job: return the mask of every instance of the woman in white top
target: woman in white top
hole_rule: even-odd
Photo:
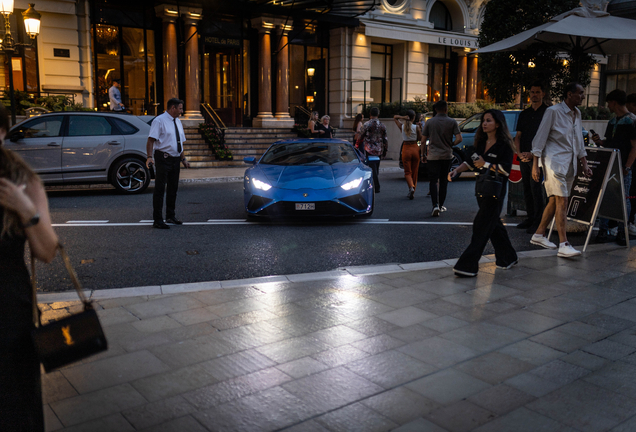
[[[422,135],[420,126],[414,123],[416,113],[412,110],[407,110],[407,116],[394,115],[394,120],[397,127],[401,130],[403,139],[402,150],[402,160],[404,168],[404,174],[408,185],[409,191],[407,197],[411,200],[413,199],[417,183],[418,174],[420,159],[420,151],[417,142],[421,140]]]

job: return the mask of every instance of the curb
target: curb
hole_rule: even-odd
[[[308,282],[333,279],[344,277],[356,278],[357,277],[446,268],[451,269],[458,259],[449,259],[437,261],[401,264],[383,264],[377,265],[344,267],[329,271],[310,273],[286,275],[279,275],[233,280],[147,286],[107,289],[85,290],[84,292],[87,298],[97,300],[142,296],[171,295],[202,291],[247,287],[264,284],[281,283]],[[37,293],[38,304],[46,304],[59,302],[78,301],[76,292],[72,291],[57,293]],[[534,258],[554,256],[556,259],[556,250],[541,249],[528,251],[518,252],[518,258]],[[621,249],[625,247],[614,244],[600,244],[596,245],[589,245],[585,253]],[[480,263],[495,262],[495,254],[482,256]]]

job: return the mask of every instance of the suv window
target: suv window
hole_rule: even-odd
[[[506,120],[507,125],[510,132],[513,133],[516,131],[516,123],[520,113],[520,111],[510,111],[508,112],[504,111],[503,113]]]
[[[119,130],[122,135],[130,135],[134,134],[139,131],[138,130],[137,128],[126,121],[119,119],[114,118],[110,118],[110,121],[115,123],[116,126]]]
[[[47,116],[45,117],[40,117],[25,123],[23,126],[19,127],[19,131],[24,132],[24,138],[54,137],[60,136],[60,131],[63,120],[63,116]]]
[[[112,126],[107,120],[107,119],[101,116],[77,115],[73,115],[69,117],[69,129],[68,136],[93,136],[112,135]]]

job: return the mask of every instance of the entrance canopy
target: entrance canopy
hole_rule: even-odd
[[[579,7],[555,17],[547,23],[479,49],[477,53],[488,53],[506,51],[513,51],[523,49],[532,44],[539,43],[568,52],[577,51],[585,53],[605,55],[612,54],[618,54],[636,51],[636,21],[612,16],[605,12],[598,11],[583,7]]]
[[[477,37],[472,36],[465,34],[460,34],[438,30],[401,26],[392,24],[380,23],[365,19],[360,20],[365,26],[365,35],[368,36],[404,41],[408,41],[467,48],[477,48]]]

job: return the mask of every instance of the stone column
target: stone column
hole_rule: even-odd
[[[466,101],[470,103],[475,103],[476,99],[478,80],[478,59],[476,55],[468,57],[468,76],[466,97]]]
[[[464,52],[459,54],[458,61],[457,81],[456,88],[456,102],[466,102],[467,98],[466,87],[467,89],[467,58]]]
[[[275,117],[280,127],[293,127],[294,121],[289,114],[289,61],[288,32],[291,28],[283,23],[280,27],[281,35],[279,45],[277,48],[277,65],[276,108]]]
[[[185,38],[186,42],[185,51],[185,77],[186,83],[185,106],[185,114],[182,120],[193,122],[195,126],[204,121],[203,117],[200,110],[200,101],[201,93],[200,82],[199,47],[197,29],[197,24],[201,19],[202,9],[189,8],[183,15],[185,24]]]
[[[252,20],[252,25],[258,29],[259,35],[259,42],[258,89],[259,100],[257,117],[253,119],[253,127],[269,127],[265,124],[271,123],[273,119],[271,103],[271,37],[270,32],[275,27],[274,24],[261,17]]]
[[[277,54],[278,69],[277,74],[277,93],[276,116],[272,116],[272,68],[271,64],[272,48],[272,31],[278,27],[282,29],[284,37],[285,45],[287,40],[287,32],[292,28],[285,25],[285,20],[262,17],[252,19],[252,26],[259,30],[259,50],[258,87],[259,100],[257,117],[253,119],[253,127],[271,128],[280,127],[285,128],[293,126],[293,120],[289,115],[288,109],[289,101],[289,91],[288,86],[289,76],[288,47],[286,47]],[[281,39],[281,44],[274,49],[278,50],[284,45]]]
[[[176,20],[179,15],[175,7],[171,5],[160,5],[155,7],[156,13],[158,17],[162,18],[163,22],[163,52],[162,56],[163,68],[163,79],[164,101],[163,110],[167,109],[167,101],[171,98],[179,97],[178,82],[178,75],[177,58],[178,60],[177,47]]]

